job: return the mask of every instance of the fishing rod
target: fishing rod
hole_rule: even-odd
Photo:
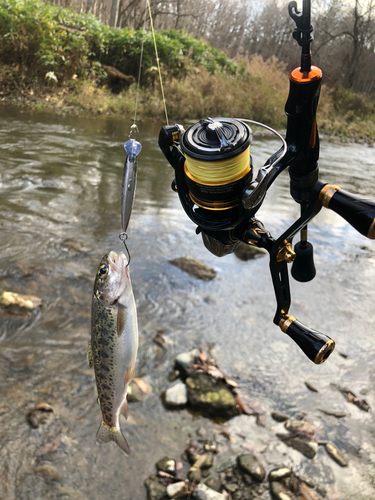
[[[301,48],[301,66],[291,71],[289,93],[285,107],[287,118],[286,137],[282,147],[269,158],[253,180],[253,165],[250,150],[252,131],[247,124],[250,120],[218,117],[204,119],[192,125],[186,130],[179,124],[163,126],[159,135],[159,146],[176,173],[171,187],[178,195],[182,206],[188,216],[197,225],[196,234],[201,233],[204,245],[214,255],[221,257],[234,252],[240,242],[267,250],[270,258],[270,270],[277,303],[274,322],[285,333],[294,340],[311,361],[317,364],[323,363],[334,350],[335,342],[330,337],[303,324],[290,314],[291,298],[289,282],[288,264],[293,263],[291,270],[292,277],[299,282],[310,282],[316,274],[313,256],[313,246],[308,240],[308,224],[324,207],[333,210],[363,235],[375,240],[375,203],[344,191],[339,187],[319,180],[319,138],[316,114],[320,94],[322,78],[322,70],[311,64],[311,44],[313,40],[313,28],[311,24],[311,0],[303,0],[302,13],[294,0],[288,4],[288,12],[296,25],[292,35]],[[271,234],[255,216],[262,204],[270,186],[287,167],[289,172],[291,197],[300,205],[300,217],[276,239]],[[300,241],[292,247],[293,238],[300,232]]]

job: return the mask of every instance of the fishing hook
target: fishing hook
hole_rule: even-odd
[[[123,243],[125,247],[127,255],[127,259],[128,261],[126,267],[128,267],[130,263],[131,257],[129,250],[126,244],[127,238],[128,240],[128,234],[125,232],[123,232],[119,234],[119,238]]]

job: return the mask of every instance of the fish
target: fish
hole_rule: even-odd
[[[134,197],[136,188],[137,172],[137,157],[141,151],[142,146],[138,141],[131,139],[124,144],[124,148],[127,154],[127,156],[124,167],[124,171],[122,185],[121,208],[121,223],[124,234],[126,233],[134,203]]]
[[[94,368],[99,403],[102,415],[102,420],[96,435],[96,443],[115,442],[126,455],[130,455],[130,449],[126,439],[121,430],[119,422],[121,413],[128,420],[128,410],[127,395],[128,387],[134,376],[138,346],[138,328],[136,307],[130,277],[128,262],[123,252],[117,253],[111,250],[102,258],[97,271],[94,284],[92,300],[91,325],[91,340],[88,347],[88,358],[89,366]]]

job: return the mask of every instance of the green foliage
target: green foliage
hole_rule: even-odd
[[[154,79],[156,60],[153,39],[151,33],[138,30],[112,28],[101,23],[92,15],[79,15],[69,9],[65,9],[37,0],[0,0],[0,62],[16,67],[19,74],[19,83],[29,83],[32,78],[38,77],[40,83],[51,71],[55,75],[58,83],[62,84],[75,75],[79,78],[105,78],[99,63],[113,66],[127,75],[137,77],[139,69],[140,53],[143,40],[144,48],[142,75],[142,83],[151,83]],[[182,32],[172,31],[156,32],[156,41],[160,59],[164,73],[174,77],[185,77],[192,67],[203,66],[212,73],[221,72],[236,73],[236,65],[225,54]],[[52,78],[47,77],[50,83]]]

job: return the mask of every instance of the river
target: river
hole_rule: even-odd
[[[160,399],[161,392],[171,384],[166,380],[176,355],[193,347],[213,348],[219,365],[268,413],[277,410],[293,415],[305,411],[322,424],[325,433],[347,456],[351,465],[345,470],[318,451],[342,500],[375,498],[375,443],[373,414],[348,403],[332,384],[348,387],[375,408],[375,243],[363,237],[337,215],[324,208],[309,226],[309,238],[314,247],[317,278],[305,285],[291,280],[292,304],[290,312],[307,325],[323,331],[336,340],[336,350],[325,364],[316,367],[272,322],[276,306],[266,257],[244,262],[232,255],[219,259],[208,252],[180,206],[177,195],[169,188],[174,174],[156,145],[160,124],[140,123],[137,139],[142,143],[135,203],[130,225],[128,245],[132,256],[131,275],[138,312],[141,344],[137,375],[149,374],[155,390],[143,403],[130,404],[130,420],[123,428],[133,452],[128,459],[113,445],[96,446],[95,435],[100,419],[93,373],[87,366],[86,351],[90,333],[90,309],[93,280],[100,258],[110,249],[119,251],[121,181],[124,158],[123,143],[128,137],[130,122],[112,117],[84,118],[25,112],[11,108],[0,108],[0,290],[35,295],[44,300],[41,309],[24,319],[3,315],[0,319],[0,498],[10,500],[49,498],[120,498],[143,500],[146,496],[143,480],[154,471],[154,462],[165,455],[179,458],[189,437],[199,428],[211,426],[211,421],[185,411],[165,411]],[[320,179],[375,200],[375,149],[362,145],[321,141]],[[299,208],[289,196],[288,175],[285,171],[273,185],[258,215],[275,238],[298,217]],[[168,263],[170,259],[189,255],[216,269],[219,277],[209,282],[198,281]],[[25,419],[28,410],[42,401],[55,408],[51,422],[33,430]],[[255,138],[252,148],[255,170],[280,146],[276,139]],[[36,465],[50,463],[59,471],[60,479],[52,483],[34,472]],[[327,406],[344,409],[348,416],[339,420],[328,416],[325,421],[318,408]],[[157,331],[163,331],[172,342],[167,350],[159,349],[152,340]],[[318,394],[306,390],[305,380],[320,389]],[[56,442],[56,451],[43,454],[43,447]]]

